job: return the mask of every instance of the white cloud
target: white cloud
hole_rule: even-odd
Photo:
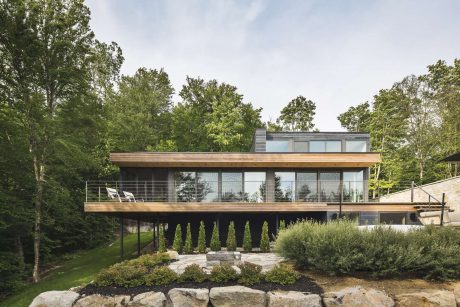
[[[323,131],[341,129],[336,117],[350,106],[370,99],[379,89],[388,87],[408,74],[425,72],[426,66],[440,59],[451,60],[456,57],[460,58],[460,23],[458,18],[460,7],[459,1],[287,1],[133,1],[89,0],[88,4],[92,12],[92,26],[98,38],[105,41],[116,41],[122,47],[125,58],[123,73],[132,74],[141,66],[166,69],[178,93],[187,75],[212,78],[235,85],[248,101],[263,109],[263,120],[277,117],[281,108],[291,99],[301,94],[317,103],[316,125]]]

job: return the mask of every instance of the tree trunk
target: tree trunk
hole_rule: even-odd
[[[16,245],[17,249],[18,257],[23,268],[24,266],[24,253],[21,239],[20,235],[17,235],[16,238]]]

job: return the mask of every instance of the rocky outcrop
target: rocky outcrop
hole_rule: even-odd
[[[323,295],[323,302],[326,307],[331,306],[353,306],[357,307],[362,306],[387,307],[391,307],[395,305],[393,299],[381,291],[373,289],[369,289],[367,290],[360,286],[355,287],[345,288],[335,292],[328,292]]]
[[[133,297],[132,301],[130,301],[127,305],[131,307],[164,307],[166,304],[167,300],[165,295],[161,292],[155,292],[151,291],[153,292],[148,292],[139,294]]]
[[[395,300],[396,302],[396,306],[407,307],[433,307],[437,306],[450,307],[455,307],[457,306],[455,298],[454,293],[450,291],[440,290],[435,290],[431,291],[427,291],[401,294],[396,296]]]
[[[79,294],[73,291],[47,291],[49,292],[44,292],[35,297],[29,307],[71,307],[72,305],[79,296]]]
[[[242,286],[232,286],[228,287],[220,287],[212,288],[209,294],[211,302],[213,306],[226,307],[239,307],[243,306],[260,307],[264,307],[266,304],[266,295],[264,291],[256,290]]]
[[[196,289],[180,288],[171,289],[168,293],[168,295],[171,305],[175,307],[207,307],[209,302],[209,289]]]
[[[83,298],[77,301],[74,306],[75,307],[116,307],[126,306],[130,300],[130,296],[113,296],[113,297],[94,294],[96,295],[90,295]]]
[[[267,293],[267,307],[283,307],[287,306],[292,307],[322,307],[321,298],[318,294],[306,294],[301,292],[291,291],[274,291]]]
[[[460,307],[460,285],[458,285],[454,290],[454,294],[457,306],[458,307]]]

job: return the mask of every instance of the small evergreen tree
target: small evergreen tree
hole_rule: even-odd
[[[262,228],[261,238],[260,243],[260,248],[261,252],[268,252],[270,251],[269,240],[268,225],[267,221],[264,221]]]
[[[278,230],[280,231],[285,229],[286,227],[285,220],[280,220],[279,224],[279,228]]]
[[[192,240],[191,227],[190,223],[187,224],[186,233],[186,237],[184,245],[184,253],[187,254],[192,254],[193,252],[193,245]]]
[[[200,221],[200,224],[198,238],[198,244],[197,248],[199,253],[205,253],[206,251],[206,241],[205,226],[204,221]]]
[[[243,240],[243,250],[246,252],[251,252],[252,250],[252,242],[250,228],[249,221],[247,221],[245,225],[244,235]]]
[[[236,251],[237,244],[236,239],[234,223],[232,220],[229,225],[227,237],[226,246],[227,251]]]
[[[221,249],[221,243],[219,237],[219,232],[216,221],[215,223],[214,221],[214,225],[212,234],[211,238],[210,247],[212,251],[220,251]]]
[[[158,252],[163,253],[167,251],[165,241],[163,228],[161,225],[159,232],[159,243]]]
[[[182,253],[182,247],[183,249],[182,240],[182,235],[181,226],[179,223],[176,227],[173,244],[173,249],[179,253]]]

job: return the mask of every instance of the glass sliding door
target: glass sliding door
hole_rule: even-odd
[[[266,172],[244,172],[244,200],[248,202],[264,202],[266,195]]]
[[[224,202],[238,202],[243,200],[243,172],[222,172],[222,191],[221,200]]]
[[[197,185],[197,200],[195,201],[202,202],[216,202],[219,200],[218,195],[218,172],[197,172],[196,175],[197,181],[196,179]]]
[[[306,202],[318,202],[318,183],[317,178],[318,176],[316,171],[313,172],[298,172],[297,174],[296,187],[296,191],[297,195],[296,197],[297,201]]]
[[[175,173],[175,192],[176,200],[180,202],[187,202],[196,201],[196,197],[197,193],[196,188],[196,176],[195,172],[186,172],[180,171]]]
[[[340,172],[320,172],[320,178],[319,182],[320,190],[320,202],[340,202]]]
[[[275,184],[274,189],[274,196],[275,202],[290,202],[294,201],[296,184],[295,183],[295,172],[275,172],[274,183]]]
[[[343,172],[343,201],[348,202],[362,202],[364,198],[364,172],[362,171]]]

